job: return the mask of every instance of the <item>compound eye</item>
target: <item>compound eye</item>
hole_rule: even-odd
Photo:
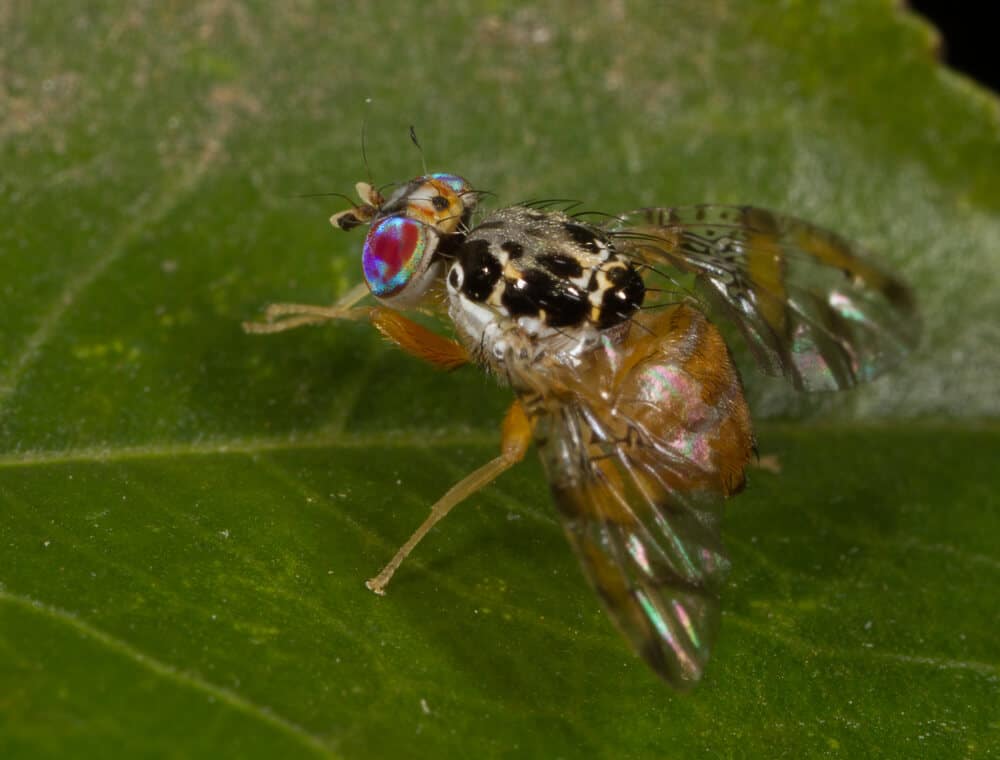
[[[440,268],[439,264],[432,264],[433,254],[438,242],[437,233],[427,225],[407,217],[396,216],[383,219],[373,225],[365,241],[362,260],[365,279],[372,294],[378,299],[395,308],[406,308],[416,303],[433,282]]]
[[[466,208],[475,205],[473,199],[475,196],[470,185],[467,180],[457,175],[453,175],[446,173],[436,173],[430,175],[430,179],[436,180],[446,185],[458,196],[462,199]]]

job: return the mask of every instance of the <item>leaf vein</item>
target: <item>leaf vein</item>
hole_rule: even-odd
[[[439,429],[430,431],[414,430],[402,432],[348,435],[325,433],[271,437],[253,437],[242,439],[205,439],[187,442],[142,444],[133,446],[95,446],[56,450],[38,450],[4,454],[0,455],[0,468],[10,468],[81,462],[117,463],[122,461],[194,456],[227,455],[253,455],[273,452],[331,448],[408,447],[421,449],[430,446],[475,446],[497,445],[497,434],[465,430],[448,431]]]
[[[812,643],[799,637],[778,632],[772,628],[766,628],[749,619],[735,616],[727,616],[727,619],[740,626],[771,641],[778,641],[792,649],[815,656],[837,658],[853,658],[861,655],[872,659],[888,661],[912,665],[923,665],[945,670],[971,671],[981,675],[993,678],[1000,677],[1000,666],[990,663],[971,660],[959,660],[948,658],[907,654],[866,648],[855,650],[836,649]]]
[[[159,201],[146,210],[151,192],[147,192],[136,201],[130,214],[131,219],[113,238],[105,253],[97,257],[91,265],[70,278],[55,301],[41,317],[35,330],[28,336],[20,353],[14,358],[6,375],[0,377],[0,410],[17,391],[24,374],[52,336],[63,317],[84,291],[121,257],[140,233],[162,220],[190,194],[200,179],[214,163],[220,148],[234,121],[227,112],[222,112],[207,132],[202,149],[191,167],[175,182],[167,186],[159,196]]]
[[[181,671],[137,649],[130,644],[82,620],[72,613],[26,596],[0,588],[0,600],[48,617],[73,628],[84,635],[161,677],[205,693],[235,709],[293,736],[305,746],[324,757],[335,757],[328,746],[319,738],[301,726],[276,713],[271,709],[253,702],[229,689],[212,683],[192,673]]]

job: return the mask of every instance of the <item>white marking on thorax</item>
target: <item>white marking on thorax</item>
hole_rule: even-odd
[[[601,337],[599,331],[590,324],[564,329],[546,327],[541,319],[536,317],[521,317],[515,321],[495,307],[473,301],[454,289],[449,288],[449,314],[457,330],[459,339],[474,356],[498,373],[510,356],[520,362],[530,365],[544,356],[562,365],[576,366],[583,357],[599,345]]]

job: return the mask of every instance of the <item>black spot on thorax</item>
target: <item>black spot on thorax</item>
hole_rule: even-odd
[[[462,284],[462,291],[471,299],[478,302],[483,302],[488,298],[502,274],[502,269],[499,261],[490,251],[490,245],[487,240],[477,240],[466,241],[459,252],[459,258],[464,274],[464,280]]]
[[[599,249],[597,233],[585,226],[577,223],[567,222],[563,226],[566,233],[577,245],[591,252],[595,252]]]
[[[510,259],[517,259],[523,256],[524,250],[523,246],[521,244],[514,241],[505,241],[500,246],[508,255]]]
[[[512,318],[524,316],[537,316],[541,308],[539,299],[543,298],[543,294],[554,286],[553,279],[540,270],[528,270],[517,278],[507,280],[504,291],[501,297],[501,302]]]
[[[619,324],[630,318],[642,305],[645,295],[645,284],[639,272],[632,266],[610,268],[607,273],[611,287],[606,290],[602,298],[597,325],[599,329],[604,330]]]
[[[477,225],[475,228],[476,232],[483,230],[497,229],[502,228],[506,226],[504,222],[499,220],[495,220],[493,221],[487,221]]]
[[[552,327],[564,327],[580,325],[586,321],[590,308],[589,303],[584,293],[573,285],[559,288],[547,298],[544,304],[547,316],[546,323]]]
[[[558,277],[565,278],[580,277],[583,273],[583,268],[579,261],[571,256],[558,252],[551,252],[540,255],[537,258],[538,263],[547,270]]]

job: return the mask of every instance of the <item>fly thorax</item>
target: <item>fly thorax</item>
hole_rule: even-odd
[[[523,207],[508,207],[489,216],[465,237],[446,276],[450,314],[463,344],[480,363],[501,374],[505,361],[536,362],[544,355],[561,364],[574,364],[609,336],[623,340],[630,319],[642,304],[645,293],[642,277],[632,264],[618,255],[609,237],[600,229],[578,221],[560,212],[545,212]]]

